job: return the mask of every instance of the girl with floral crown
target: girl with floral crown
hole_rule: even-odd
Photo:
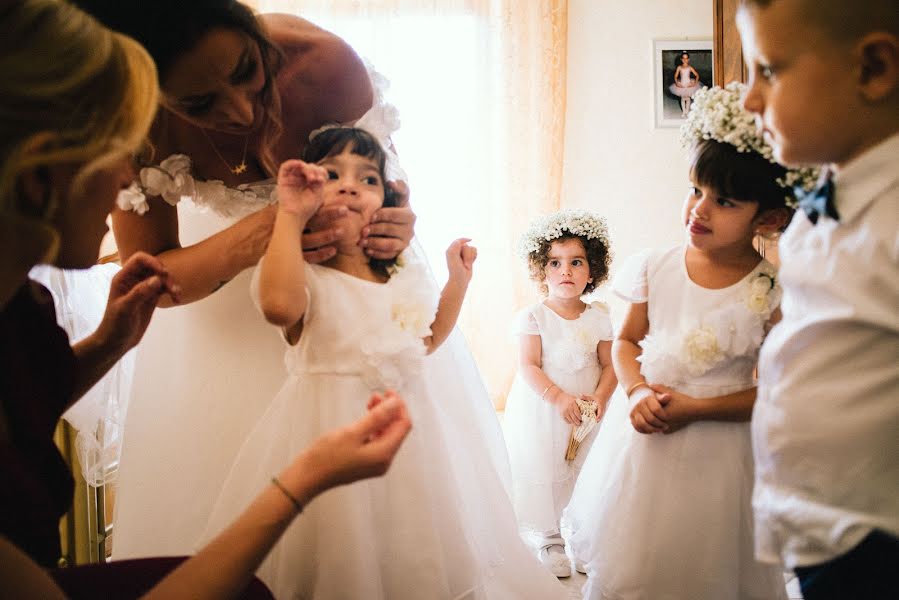
[[[611,408],[563,517],[563,531],[575,557],[588,564],[584,598],[620,600],[670,598],[737,600],[786,598],[781,570],[754,561],[751,501],[753,467],[749,422],[755,397],[754,371],[759,348],[768,328],[778,320],[781,293],[774,266],[756,252],[753,237],[777,234],[791,217],[792,183],[813,184],[813,173],[788,170],[772,161],[770,150],[741,104],[742,86],[735,84],[698,92],[682,134],[691,147],[690,182],[682,212],[685,243],[666,249],[644,251],[630,258],[613,279],[613,291],[630,304],[613,346],[613,363],[628,401]]]
[[[532,279],[539,283],[544,300],[525,309],[518,316],[516,330],[519,340],[519,370],[509,394],[504,419],[504,426],[513,474],[513,501],[520,526],[525,534],[536,538],[539,561],[558,577],[571,576],[571,568],[560,533],[560,518],[596,432],[591,428],[602,416],[617,382],[611,362],[612,328],[607,307],[597,302],[587,304],[582,299],[607,278],[611,256],[606,226],[603,219],[586,210],[564,210],[536,219],[519,241],[518,254],[527,261]]]
[[[558,582],[540,569],[519,538],[508,496],[483,444],[476,443],[442,405],[459,401],[465,387],[427,378],[422,363],[446,340],[458,317],[477,254],[467,238],[453,241],[446,254],[449,278],[438,301],[428,284],[427,267],[408,252],[393,260],[373,260],[358,242],[373,213],[393,201],[385,172],[390,156],[374,135],[361,128],[335,127],[317,131],[300,160],[289,160],[280,166],[277,184],[278,209],[271,241],[254,278],[253,293],[266,320],[280,328],[289,347],[286,352],[287,379],[241,448],[212,511],[206,535],[211,536],[228,523],[279,465],[323,432],[353,421],[366,411],[365,399],[375,390],[398,390],[406,397],[414,428],[387,475],[377,483],[347,486],[328,493],[324,501],[311,503],[266,559],[258,573],[278,598],[340,599],[345,598],[403,599],[432,598],[558,598]],[[304,262],[301,234],[320,207],[342,205],[348,210],[338,224],[344,233],[334,257],[319,265]]]

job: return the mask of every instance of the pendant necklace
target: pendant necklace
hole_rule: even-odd
[[[199,128],[206,138],[215,153],[232,174],[237,175],[243,174],[247,169],[246,158],[250,133],[245,138],[244,148],[240,163],[232,167],[219,151],[215,144],[203,128]]]

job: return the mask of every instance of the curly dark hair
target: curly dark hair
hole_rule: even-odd
[[[531,279],[540,284],[540,290],[543,295],[548,295],[548,287],[545,282],[545,268],[549,260],[549,252],[553,243],[570,239],[575,239],[580,241],[585,251],[592,281],[587,283],[582,295],[590,294],[594,289],[608,278],[612,255],[611,251],[602,238],[587,239],[587,237],[566,233],[552,240],[540,240],[540,248],[528,254],[528,266]]]
[[[322,131],[313,137],[303,151],[302,159],[309,163],[317,163],[328,157],[338,155],[348,148],[353,154],[371,159],[376,163],[383,183],[384,193],[383,207],[393,207],[397,206],[395,195],[393,191],[388,185],[385,171],[387,158],[387,154],[379,142],[368,132],[362,129],[349,127],[333,127]],[[382,275],[389,277],[390,268],[396,264],[398,256],[391,259],[380,259],[370,258],[369,263],[373,270]]]

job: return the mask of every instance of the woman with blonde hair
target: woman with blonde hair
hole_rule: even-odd
[[[106,312],[97,332],[73,346],[56,323],[53,302],[46,290],[28,278],[31,267],[43,263],[66,268],[87,268],[95,262],[106,227],[105,220],[119,192],[134,180],[133,157],[141,148],[155,114],[158,92],[154,63],[142,47],[128,37],[111,32],[73,6],[56,0],[28,0],[0,3],[0,17],[6,31],[0,41],[0,222],[0,465],[4,484],[0,489],[0,589],[12,597],[61,597],[64,592],[40,569],[55,566],[59,553],[58,519],[71,505],[73,485],[69,470],[51,439],[58,417],[140,339],[162,294],[178,300],[179,292],[162,263],[145,253],[134,253],[113,280]],[[357,422],[319,438],[273,479],[231,526],[190,561],[166,561],[162,568],[152,560],[120,565],[101,565],[90,570],[91,596],[137,596],[180,563],[152,592],[159,597],[230,597],[246,587],[260,561],[306,503],[329,487],[384,473],[410,426],[401,398],[372,396],[369,413]],[[59,571],[57,580],[69,590],[78,588],[78,568]]]

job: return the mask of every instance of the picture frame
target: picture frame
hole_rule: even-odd
[[[713,44],[712,39],[657,39],[653,41],[654,95],[654,120],[656,128],[677,128],[685,121],[684,109],[689,109],[690,97],[699,87],[709,87],[713,85],[714,77]],[[677,72],[677,65],[687,65],[691,70],[683,69]],[[687,53],[687,62],[683,63],[681,56]],[[680,86],[675,81],[676,72],[680,78]]]

